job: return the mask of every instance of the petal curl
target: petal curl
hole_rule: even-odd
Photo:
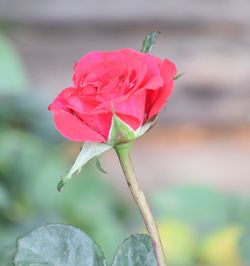
[[[73,94],[74,96],[74,91],[75,89],[71,87],[70,87],[61,91],[54,100],[49,106],[48,109],[53,112],[53,111],[60,110],[68,110],[67,106],[68,102],[68,98],[70,98]]]

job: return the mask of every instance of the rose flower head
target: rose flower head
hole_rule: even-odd
[[[64,89],[49,106],[49,110],[53,113],[55,125],[58,130],[63,136],[72,141],[105,143],[113,145],[132,140],[141,135],[149,128],[164,105],[172,92],[176,68],[174,64],[166,58],[162,60],[155,56],[130,49],[126,48],[109,52],[102,52],[94,51],[86,54],[75,64],[72,87]]]

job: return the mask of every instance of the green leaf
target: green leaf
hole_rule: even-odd
[[[62,178],[57,187],[57,188],[60,192],[65,185],[68,180],[72,178],[72,177],[77,171],[78,173],[82,170],[81,169],[88,161],[96,156],[97,156],[110,149],[111,147],[103,143],[85,142],[75,162],[70,170],[66,176]]]
[[[148,235],[137,234],[131,236],[124,241],[119,248],[114,258],[112,266],[155,266],[157,265],[154,252],[153,250],[152,243]]]
[[[3,35],[0,34],[0,89],[0,93],[6,93],[10,94],[17,93],[21,93],[26,91],[28,84],[27,78],[22,64],[20,59],[14,47],[10,41]]]
[[[157,37],[157,33],[158,32],[154,31],[152,32],[151,32],[144,38],[141,50],[142,53],[150,53],[150,52],[152,48],[155,43],[156,37]]]
[[[133,141],[136,137],[136,133],[134,132],[132,128],[131,128],[118,117],[117,115],[113,114],[112,122],[111,127],[109,134],[108,143],[111,146],[115,146],[119,144],[126,143]]]
[[[102,166],[100,160],[99,156],[96,156],[96,166],[99,171],[103,173],[107,174],[109,173],[105,171]]]
[[[49,266],[105,266],[106,263],[102,253],[97,245],[84,233],[80,230],[68,225],[53,224],[44,226],[37,229],[26,236],[23,237],[18,240],[17,252],[15,256],[14,263],[15,266],[26,266],[30,265]]]

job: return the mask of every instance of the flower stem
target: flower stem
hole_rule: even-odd
[[[166,262],[162,245],[160,237],[158,232],[157,225],[153,217],[152,213],[144,195],[137,182],[135,176],[131,159],[130,155],[130,151],[133,143],[131,142],[129,143],[121,144],[114,147],[118,156],[124,174],[128,185],[132,195],[139,209],[144,221],[146,227],[151,239],[156,257],[157,263],[158,266],[166,266]]]

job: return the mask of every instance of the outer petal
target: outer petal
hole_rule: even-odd
[[[164,81],[162,77],[160,76],[157,76],[153,77],[147,81],[147,83],[142,87],[145,89],[147,89],[156,90],[164,85]]]
[[[176,66],[170,61],[166,59],[161,63],[160,69],[161,75],[164,80],[164,86],[155,91],[149,90],[148,89],[147,100],[148,118],[146,119],[149,119],[158,113],[162,108],[166,102],[171,93],[173,88],[173,84],[174,80],[173,79],[176,74]]]
[[[53,111],[58,110],[68,110],[67,103],[68,105],[68,98],[70,98],[73,94],[74,96],[74,91],[75,89],[71,87],[70,87],[61,91],[52,103],[49,105],[48,109],[53,112]]]
[[[119,113],[116,113],[117,116],[126,124],[131,128],[134,130],[136,130],[141,124],[140,120],[137,120],[139,119],[133,116],[128,115]]]
[[[114,112],[125,122],[131,127],[135,130],[141,125],[143,124],[144,120],[145,112],[145,108],[146,90],[143,90],[139,92],[136,92],[128,97],[126,100],[120,102],[114,103]]]
[[[77,113],[77,114],[82,121],[87,125],[103,136],[107,141],[111,125],[112,119],[112,112],[108,112],[106,113],[95,114],[89,113],[90,114],[84,113],[86,114],[81,113]]]
[[[170,61],[171,60],[166,59],[165,58],[160,66],[160,72],[162,77],[166,83],[170,81],[173,81],[173,79],[175,76],[177,72],[177,70],[175,64]]]
[[[149,54],[141,54],[141,61],[145,64],[147,65],[147,73],[144,80],[143,85],[148,84],[145,86],[149,86],[149,84],[151,84],[152,77],[154,81],[154,82],[161,83],[162,85],[163,81],[160,72],[159,68],[159,64],[161,64],[161,60],[158,58]],[[156,86],[152,88],[155,89],[156,89],[160,86]]]
[[[66,106],[72,110],[73,110],[76,112],[85,113],[89,113],[97,104],[98,103],[93,100],[91,100],[86,97],[82,97],[78,95],[73,95],[67,99],[67,102]]]
[[[62,110],[60,111],[55,111],[54,114],[54,121],[57,129],[62,135],[70,140],[75,141],[79,141],[104,142],[105,138],[100,134],[86,125],[79,119],[74,115],[68,112]]]

